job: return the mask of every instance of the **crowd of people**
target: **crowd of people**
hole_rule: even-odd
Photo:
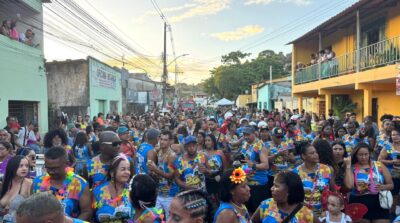
[[[400,212],[399,200],[400,180],[400,118],[386,113],[380,119],[381,127],[368,115],[359,124],[355,113],[349,113],[342,119],[329,112],[328,116],[312,114],[297,110],[253,111],[221,108],[213,111],[198,108],[194,111],[173,111],[162,114],[155,112],[139,115],[99,114],[95,117],[78,115],[74,121],[62,117],[58,128],[48,131],[41,140],[34,123],[21,127],[15,118],[7,117],[7,127],[0,131],[0,172],[1,176],[0,212],[3,222],[103,222],[134,223],[163,222],[248,223],[361,222],[392,222]],[[36,166],[36,153],[44,153],[44,167]]]
[[[331,61],[336,58],[336,55],[334,51],[332,51],[332,47],[328,47],[323,50],[319,51],[318,53],[314,53],[310,54],[310,59],[309,63],[305,64],[304,64],[301,62],[297,62],[296,67],[296,71],[303,69],[306,67],[311,66],[317,64],[326,62]]]
[[[16,19],[9,19],[3,20],[2,24],[0,28],[0,35],[3,35],[9,37],[9,38],[23,43],[33,47],[33,46],[37,47],[39,45],[37,44],[35,45],[34,41],[35,33],[34,33],[32,28],[28,28],[25,32],[19,32],[17,28],[17,23],[20,16],[18,15],[17,14],[18,18]]]

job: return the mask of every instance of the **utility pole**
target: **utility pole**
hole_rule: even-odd
[[[166,42],[167,36],[166,38],[167,32],[167,24],[168,23],[164,22],[164,45],[163,62],[163,76],[162,74],[163,90],[162,107],[164,108],[166,104],[166,100],[167,84],[168,75],[167,64],[167,49]]]

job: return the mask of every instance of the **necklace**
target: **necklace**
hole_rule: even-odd
[[[242,204],[240,206],[236,204],[234,203],[236,202],[231,201],[231,204],[233,204],[235,208],[239,209],[239,210],[243,211],[247,208]]]
[[[72,168],[67,167],[65,171],[67,172],[66,176],[60,189],[59,188],[57,192],[54,192],[54,194],[58,200],[63,200],[67,197],[65,197],[68,193],[67,194],[67,189],[69,185],[72,181],[74,176],[74,172]],[[51,184],[50,181],[51,179],[49,174],[47,174],[43,177],[42,184],[40,187],[40,192],[43,192],[50,191]]]

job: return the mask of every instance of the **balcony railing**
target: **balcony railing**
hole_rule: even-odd
[[[347,74],[356,72],[357,63],[357,51],[353,51],[327,61],[309,66],[298,70],[295,73],[295,84],[300,84]],[[374,44],[364,47],[359,50],[360,55],[359,64],[360,71],[366,70],[394,63],[400,61],[400,35],[391,39],[384,40]]]

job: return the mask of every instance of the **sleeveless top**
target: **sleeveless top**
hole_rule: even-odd
[[[386,160],[393,160],[400,159],[400,151],[394,149],[393,143],[387,142],[383,144],[383,149],[386,150],[387,156]],[[386,165],[393,178],[400,178],[400,165],[389,164],[387,165]]]
[[[354,195],[379,194],[374,190],[374,185],[377,184],[383,184],[384,182],[384,177],[382,171],[382,163],[378,161],[372,161],[372,166],[364,169],[364,172],[360,172],[360,169],[359,169],[357,164],[353,166],[354,180],[355,187],[352,189],[351,194]]]
[[[15,223],[16,221],[16,212],[18,208],[26,199],[26,197],[22,196],[21,193],[22,187],[24,180],[21,181],[21,182],[19,191],[17,195],[10,201],[8,213],[3,218],[4,221],[12,222]]]
[[[299,175],[302,180],[304,189],[305,197],[304,204],[310,208],[316,213],[319,213],[322,209],[322,192],[327,188],[329,188],[330,180],[332,177],[331,169],[327,166],[323,164],[318,163],[316,172],[312,173],[308,173],[304,171],[302,167],[305,164],[302,164],[294,169],[293,171]]]
[[[112,199],[109,188],[110,183],[108,181],[98,186],[93,190],[93,195],[94,199],[92,207],[96,209],[95,216],[97,221],[101,222],[105,220],[111,221],[115,223],[121,223],[133,216],[133,208],[131,203],[129,199],[129,186],[127,183],[122,193],[119,197]],[[117,206],[117,202],[121,202],[121,204]]]
[[[162,177],[160,177],[158,185],[159,185],[159,189],[158,194],[159,196],[168,197],[173,197],[179,192],[179,188],[173,179],[171,180],[166,179]],[[173,165],[169,165],[167,159],[170,155],[174,155],[174,153],[169,147],[167,157],[166,157],[162,157],[161,151],[160,153],[159,151],[157,155],[158,157],[158,168],[162,171],[166,173],[170,173],[175,171],[175,166]]]
[[[256,139],[251,145],[247,142],[244,143],[241,149],[241,153],[248,159],[257,164],[261,163],[260,162],[260,156],[262,149],[265,149],[265,145],[264,147],[262,140]],[[254,174],[255,175],[249,175],[252,177],[248,177],[248,185],[263,185],[267,184],[268,180],[268,170],[256,170]],[[251,170],[252,167],[248,167],[246,163],[243,168],[245,169],[247,168]]]
[[[262,223],[280,223],[290,214],[288,213],[284,213],[283,211],[279,210],[277,205],[273,198],[269,198],[269,199],[263,201],[260,206],[260,218]],[[313,215],[312,211],[305,206],[303,206],[295,215],[292,219],[287,222],[292,223],[312,223],[313,221]]]
[[[251,223],[250,215],[249,214],[247,210],[246,209],[246,214],[247,215],[243,216],[238,212],[236,210],[230,203],[222,202],[221,203],[218,209],[215,214],[213,223],[216,223],[218,217],[221,212],[227,209],[233,211],[237,217],[239,223]]]
[[[145,142],[146,143],[142,143],[137,150],[136,159],[136,174],[146,174],[148,173],[147,166],[147,153],[154,148],[153,146]]]

